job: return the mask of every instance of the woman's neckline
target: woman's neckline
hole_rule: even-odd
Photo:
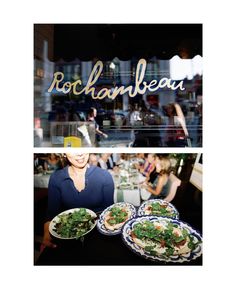
[[[71,175],[71,174],[75,176],[84,175],[85,175],[87,171],[90,166],[91,165],[87,164],[86,165],[85,167],[81,169],[77,168],[72,167],[74,166],[69,166],[68,169],[68,173],[70,177]]]

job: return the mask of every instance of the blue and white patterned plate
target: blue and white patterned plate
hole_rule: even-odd
[[[169,262],[180,263],[193,260],[202,255],[202,238],[200,234],[188,224],[179,220],[172,218],[162,217],[158,217],[153,215],[136,217],[127,221],[122,228],[122,239],[126,246],[130,249],[135,253],[146,259],[154,261],[160,261]],[[172,255],[168,257],[163,255],[152,255],[144,250],[143,248],[136,244],[131,236],[135,224],[141,223],[146,221],[155,222],[159,222],[165,226],[170,222],[177,225],[182,228],[186,229],[194,238],[194,242],[199,242],[196,248],[189,253],[176,255]]]
[[[120,234],[122,226],[118,229],[112,230],[107,229],[105,226],[104,221],[105,217],[110,210],[114,207],[126,208],[130,211],[131,215],[130,215],[129,219],[135,217],[136,215],[136,210],[134,206],[134,205],[131,204],[126,202],[119,202],[110,206],[103,211],[100,216],[97,223],[97,227],[98,231],[105,235],[109,235],[110,236]]]
[[[146,215],[154,215],[154,214],[149,214],[146,212],[146,208],[154,203],[164,204],[168,204],[168,207],[173,216],[167,216],[165,217],[169,217],[179,219],[179,213],[175,207],[170,203],[168,203],[161,199],[150,199],[152,200],[148,200],[142,203],[138,210],[138,211],[137,215],[141,216]],[[163,216],[163,218],[166,215],[159,215],[155,214],[157,216]]]

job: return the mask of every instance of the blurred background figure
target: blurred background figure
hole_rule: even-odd
[[[156,155],[153,156],[154,160],[152,163],[152,165],[153,163],[152,168],[148,174],[147,173],[146,179],[146,183],[151,183],[152,185],[155,181],[158,175],[158,171],[157,173],[155,162],[160,159],[158,155],[154,154]]]
[[[89,157],[89,164],[94,166],[98,166],[98,158],[96,154],[90,154]]]
[[[135,155],[133,159],[134,164],[133,164],[136,169],[141,170],[139,169],[143,168],[145,160],[145,154],[143,153],[139,153],[135,154]]]
[[[113,153],[112,155],[113,161],[117,167],[118,163],[119,165],[120,159],[120,154],[116,153]]]
[[[148,183],[149,184],[144,184],[141,186],[147,190],[147,191],[151,193],[151,195],[149,199],[158,198],[163,198],[167,196],[170,190],[170,183],[169,176],[171,172],[171,165],[170,160],[166,157],[161,156],[163,157],[155,157],[155,159],[154,163],[156,172],[157,172],[156,177],[152,184]]]
[[[154,163],[156,156],[155,154],[150,154],[152,153],[145,155],[146,157],[143,167],[142,165],[139,170],[142,175],[148,177],[149,177],[150,173],[154,170],[155,166],[155,163]]]
[[[59,154],[51,153],[50,155],[49,153],[46,161],[45,164],[45,170],[48,171],[52,171],[56,170],[61,169],[63,165],[62,166],[61,156]]]
[[[103,169],[108,169],[108,167],[107,162],[110,155],[109,153],[104,153],[102,154],[101,154],[98,160],[98,167],[102,168]]]
[[[34,174],[41,173],[46,170],[46,160],[39,156],[38,154],[34,154]]]
[[[129,161],[131,156],[129,155],[131,154],[123,153],[120,155],[120,162],[127,161]]]
[[[105,153],[101,154],[98,160],[98,166],[102,168],[102,169],[113,170],[117,168],[120,163],[120,155],[116,154],[108,153]]]
[[[116,166],[116,162],[112,153],[110,153],[108,157],[107,164],[108,169],[114,169]]]

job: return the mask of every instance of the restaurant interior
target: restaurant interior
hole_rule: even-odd
[[[133,153],[97,153],[95,154],[89,154],[88,166],[97,166],[103,170],[107,170],[112,177],[114,185],[114,204],[119,203],[126,203],[138,210],[144,203],[152,199],[144,188],[143,184],[147,183],[153,187],[160,174],[155,163],[156,159],[167,158],[170,164],[168,178],[170,185],[169,189],[164,198],[156,195],[153,200],[161,198],[167,203],[177,209],[180,221],[189,225],[199,233],[202,234],[202,154],[190,153],[183,153],[145,154],[141,153],[137,154]],[[169,263],[164,261],[158,260],[140,258],[135,254],[124,246],[119,235],[113,236],[102,235],[100,231],[94,230],[79,241],[80,245],[76,244],[72,245],[72,241],[66,241],[61,251],[54,249],[49,251],[55,251],[46,254],[42,247],[43,231],[45,219],[47,214],[48,198],[48,187],[50,178],[58,171],[67,167],[66,154],[55,154],[35,153],[33,162],[34,166],[34,265],[77,265],[81,264],[88,265],[120,265],[169,264],[179,264],[173,261]],[[76,249],[81,247],[82,251],[95,251],[91,249],[90,239],[92,244],[97,243],[97,254],[86,256],[86,252],[82,257],[72,255],[72,248]],[[191,258],[190,261],[180,262],[184,264],[202,265],[202,256],[195,259]],[[112,254],[104,250],[109,246],[113,250]],[[118,256],[113,256],[115,251]]]

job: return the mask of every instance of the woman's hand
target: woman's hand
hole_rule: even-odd
[[[44,225],[44,233],[43,240],[42,242],[43,246],[52,248],[56,248],[58,246],[52,242],[52,239],[49,232],[49,228],[50,220],[48,223],[47,221]]]
[[[52,238],[49,236],[45,236],[44,234],[43,241],[42,242],[43,246],[51,248],[55,248],[58,246],[56,244],[52,243]]]
[[[142,167],[141,166],[139,170],[141,174],[142,173],[144,172],[144,168]]]
[[[143,188],[147,190],[148,190],[149,186],[147,183],[142,183],[141,186],[141,188]]]

